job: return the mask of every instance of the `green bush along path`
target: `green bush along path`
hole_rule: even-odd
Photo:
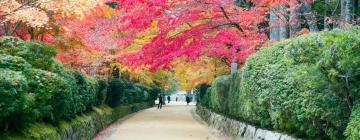
[[[235,74],[217,77],[213,82],[211,86],[203,85],[199,86],[197,90],[200,96],[200,105],[220,114],[266,129],[275,130],[294,135],[300,138],[317,139],[343,139],[356,140],[360,139],[359,111],[360,83],[360,28],[354,28],[347,30],[341,30],[337,29],[332,31],[313,33],[282,41],[261,50],[249,58],[239,72]]]
[[[82,73],[69,69],[54,59],[57,53],[54,47],[45,44],[37,41],[23,41],[20,39],[12,37],[4,37],[0,39],[0,139],[10,140],[17,139],[49,139],[53,140],[62,139],[73,139],[75,140],[92,138],[95,133],[100,130],[113,121],[125,115],[138,110],[146,108],[154,102],[161,90],[155,86],[148,86],[122,79],[114,78],[89,77]],[[89,133],[82,134],[81,127],[89,127]]]

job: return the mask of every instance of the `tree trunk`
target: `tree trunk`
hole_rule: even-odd
[[[278,6],[280,7],[274,8],[270,11],[270,39],[273,40],[278,40],[285,39],[289,37],[289,27],[288,23],[289,23],[288,19],[289,19],[287,14],[285,10],[286,10],[286,7],[284,6]]]
[[[280,35],[279,31],[280,32],[278,23],[279,19],[277,15],[276,14],[278,13],[276,13],[278,9],[276,8],[272,8],[270,11],[270,22],[269,20],[270,24],[270,40],[280,40]]]
[[[289,38],[289,14],[286,10],[286,7],[284,6],[280,6],[279,9],[280,14],[281,12],[280,17],[280,21],[279,34],[280,40]]]
[[[342,20],[343,24],[348,23],[352,23],[354,12],[354,1],[352,0],[341,0],[341,19],[342,17],[341,22]]]
[[[300,31],[301,28],[299,19],[299,15],[300,11],[297,9],[290,11],[289,22],[290,29],[288,30],[290,30],[289,33],[289,37],[293,37],[297,35],[295,34],[299,31]]]
[[[314,32],[318,31],[317,22],[316,18],[314,14],[311,10],[311,6],[309,4],[305,3],[303,3],[303,6],[301,8],[302,13],[303,13],[307,23],[308,23],[310,31],[313,32]]]

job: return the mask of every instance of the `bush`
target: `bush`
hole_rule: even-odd
[[[137,102],[149,101],[149,93],[158,95],[158,90],[151,89],[146,86],[119,79],[115,79],[111,80],[109,86],[107,80],[102,78],[96,78],[87,76],[80,72],[74,71],[53,60],[56,53],[54,48],[43,43],[34,41],[25,42],[16,38],[7,37],[0,39],[0,130],[15,129],[21,129],[21,127],[37,122],[44,122],[57,123],[63,119],[70,119],[80,114],[90,110],[95,106],[106,103],[113,106],[117,106],[121,104],[130,104]]]
[[[111,79],[109,83],[108,94],[106,99],[106,103],[111,106],[113,107],[118,105],[122,103],[125,103],[125,91],[124,91],[126,87],[126,82],[124,80],[118,79]]]
[[[53,96],[56,91],[57,85],[55,84],[58,77],[53,73],[37,69],[31,69],[25,74],[28,78],[28,84],[29,88],[28,92],[34,95],[35,100],[36,104],[33,108],[35,110],[37,118],[41,118],[45,117],[52,118],[49,116],[53,115],[48,113],[51,113],[53,109],[49,102]]]
[[[79,72],[75,72],[74,74],[75,80],[76,78],[77,92],[75,96],[75,101],[73,102],[77,102],[79,103],[76,112],[79,113],[85,111],[89,109],[96,104],[96,100],[98,85],[97,81],[93,78],[87,77],[83,74]]]
[[[345,132],[345,136],[347,136],[347,139],[350,140],[359,140],[360,138],[360,104],[358,104],[353,108],[352,113],[350,118],[350,122],[349,122]]]
[[[2,37],[4,38],[0,38],[0,53],[12,55],[17,55],[18,52],[25,49],[25,44],[24,46],[25,42],[24,41],[18,38],[12,37]]]
[[[69,88],[69,92],[64,92],[64,94],[60,93],[60,95],[55,95],[55,97],[53,101],[52,99],[52,103],[55,108],[58,108],[54,111],[58,111],[56,113],[59,118],[55,118],[55,120],[59,120],[57,119],[64,118],[69,119],[73,117],[82,110],[84,109],[82,101],[80,99],[79,90],[79,86],[76,79],[74,75],[74,71],[67,68],[63,66],[59,63],[55,63],[55,67],[54,72],[58,75],[63,78],[66,83],[66,84],[70,86]],[[64,85],[65,87],[63,87],[64,89],[67,85]]]
[[[160,92],[161,94],[161,89],[159,87],[155,85],[151,85],[150,88],[149,93],[150,99],[148,100],[154,100],[152,101],[157,100],[157,97],[158,99]]]
[[[28,88],[26,78],[22,73],[4,69],[0,69],[0,129],[5,129],[5,130],[23,126],[27,122],[34,121],[33,109],[28,108],[34,104],[34,97],[26,92]]]
[[[4,69],[8,69],[16,71],[23,71],[32,67],[29,63],[26,62],[23,58],[15,56],[13,56],[5,54],[0,54],[0,68]]]
[[[209,104],[212,109],[217,112],[227,112],[227,104],[226,106],[227,101],[226,101],[228,96],[230,83],[230,76],[219,76],[212,82],[212,86],[209,89],[211,93],[210,100]]]
[[[46,44],[36,41],[29,41],[24,44],[25,49],[22,50],[17,53],[18,56],[22,57],[35,68],[51,71],[54,70],[54,65],[55,61],[53,59],[56,55],[57,53],[55,48]]]
[[[137,83],[133,83],[126,80],[119,79],[115,78],[110,80],[109,83],[108,93],[106,97],[106,103],[111,106],[116,106],[120,104],[124,104],[137,103],[145,101],[149,101],[156,100],[161,90],[158,87],[154,86],[150,87]]]
[[[99,78],[98,82],[99,86],[98,84],[97,99],[96,104],[99,105],[104,104],[106,99],[107,91],[108,84],[106,79],[100,78]]]
[[[209,103],[208,102],[210,101],[209,96],[209,92],[207,91],[210,91],[210,85],[205,84],[201,84],[199,85],[195,88],[195,92],[199,101],[198,100],[198,105],[201,105],[207,107],[209,106]]]
[[[348,121],[353,103],[358,101],[360,88],[360,45],[360,28],[355,28],[351,30],[336,30],[328,32],[323,32],[315,33],[283,41],[269,47],[261,49],[260,51],[249,58],[242,69],[229,80],[215,80],[208,94],[202,95],[204,99],[208,98],[211,103],[201,102],[201,103],[214,110],[238,119],[266,128],[279,130],[294,134],[300,137],[331,139],[342,139],[345,128]],[[219,94],[219,90],[215,89],[221,85],[228,85],[228,81],[231,81],[228,94]],[[222,102],[227,101],[228,108],[223,108]]]

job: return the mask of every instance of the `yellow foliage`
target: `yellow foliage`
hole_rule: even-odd
[[[25,6],[21,3],[15,0],[2,0],[0,3],[0,16],[3,15],[5,15],[5,20],[14,23],[20,21],[21,21],[27,24],[32,27],[40,27],[45,25],[49,20],[49,19],[46,12],[36,7],[33,7],[25,5]]]
[[[168,71],[163,70],[159,70],[155,72],[150,72],[148,69],[144,68],[136,68],[136,69],[125,66],[118,62],[114,62],[110,64],[111,69],[113,69],[115,66],[119,68],[120,72],[120,77],[125,78],[123,77],[130,76],[128,77],[129,79],[127,80],[135,81],[147,85],[156,84],[164,89],[168,89],[171,88],[170,81],[174,79],[171,78],[173,77],[173,73]]]
[[[50,13],[59,13],[66,17],[74,17],[82,19],[86,16],[87,12],[88,13],[94,9],[98,6],[102,4],[101,0],[31,0],[22,2],[17,0],[0,0],[0,16],[4,16],[6,21],[10,21],[14,23],[20,21],[21,21],[32,27],[41,27],[45,26],[48,22]]]
[[[223,75],[229,73],[230,69],[227,63],[222,62],[220,58],[215,58],[203,57],[195,61],[190,62],[186,62],[181,58],[176,61],[175,74],[175,78],[178,82],[181,90],[189,90],[194,88],[198,85],[204,83],[210,84],[214,79],[216,76]]]

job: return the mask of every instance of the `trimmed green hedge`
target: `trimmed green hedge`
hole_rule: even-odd
[[[10,37],[0,38],[0,132],[7,131],[21,130],[36,122],[41,122],[55,124],[64,119],[72,119],[77,115],[91,110],[95,106],[107,104],[113,107],[121,105],[153,101],[160,91],[158,88],[145,86],[140,84],[120,79],[112,79],[96,78],[87,76],[80,72],[74,71],[65,67],[54,59],[56,52],[53,47],[40,42],[32,41],[25,42],[19,39]]]
[[[120,118],[125,116],[133,112],[152,106],[152,103],[148,102],[141,103],[134,103],[134,104],[118,106],[114,108],[104,105],[92,108],[92,110],[86,113],[78,115],[73,118],[69,120],[63,120],[58,123],[53,125],[45,123],[34,123],[29,125],[20,132],[16,133],[5,133],[0,136],[0,140],[38,140],[42,139],[57,140],[88,140],[93,138],[96,134],[98,132],[102,130],[112,123]]]
[[[0,69],[0,124],[0,128],[6,129],[13,126],[17,126],[17,124],[21,124],[28,121],[32,121],[32,117],[21,117],[24,116],[28,116],[33,113],[31,113],[30,108],[34,103],[34,98],[26,92],[28,88],[26,78],[19,72],[12,71],[10,70]]]
[[[282,41],[267,48],[262,49],[248,59],[244,66],[237,74],[231,75],[230,80],[224,80],[223,77],[216,79],[208,92],[201,93],[204,98],[199,101],[201,105],[236,119],[260,126],[260,127],[278,130],[293,134],[299,137],[325,139],[343,139],[345,129],[349,121],[351,111],[358,101],[360,94],[360,28],[354,28],[350,30],[336,30],[325,32],[314,33],[287,40]],[[359,132],[356,127],[348,127],[347,135],[356,136]],[[225,89],[230,82],[229,93],[212,89],[219,89],[219,85]],[[353,112],[353,116],[350,124],[356,124],[357,113]],[[203,100],[203,99],[210,101],[210,104]]]

